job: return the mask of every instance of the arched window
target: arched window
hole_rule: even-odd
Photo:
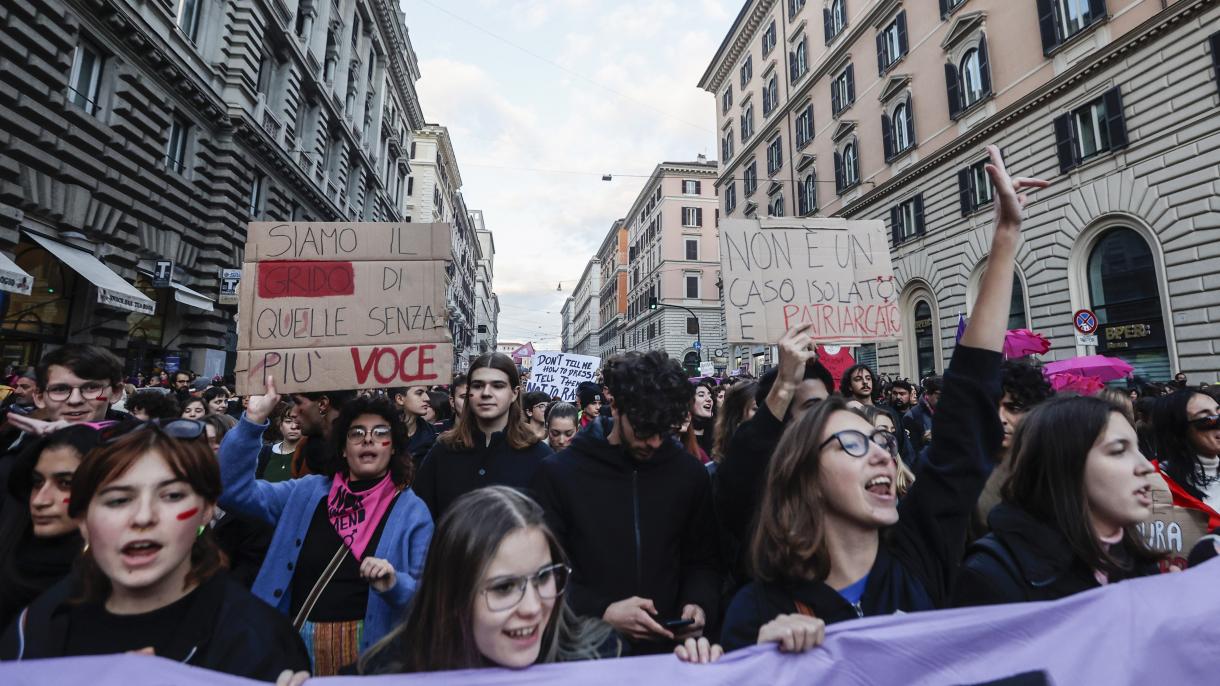
[[[1122,358],[1135,367],[1135,374],[1157,380],[1169,378],[1170,370],[1163,315],[1154,259],[1148,243],[1135,230],[1125,227],[1117,227],[1103,234],[1089,253],[1087,274],[1090,303],[1099,320],[1098,352]]]
[[[768,212],[770,216],[779,217],[784,217],[784,202],[782,194],[781,194],[774,197],[769,206]]]
[[[973,48],[966,52],[960,63],[960,70],[962,90],[961,98],[963,108],[968,107],[981,100],[984,95],[984,89],[980,63],[979,49]]]
[[[803,179],[798,191],[798,214],[803,215],[807,215],[812,214],[817,208],[816,181],[814,173],[811,170]]]
[[[853,186],[859,182],[859,175],[858,158],[855,141],[846,145],[843,151],[843,164],[844,186],[847,187]]]
[[[922,379],[936,373],[935,337],[937,328],[934,321],[930,304],[925,300],[917,300],[914,309],[914,324],[917,361],[918,378]]]
[[[900,152],[909,148],[911,144],[911,139],[910,132],[911,128],[910,121],[910,111],[906,103],[898,105],[894,112],[892,118],[892,128],[894,139],[894,152]]]

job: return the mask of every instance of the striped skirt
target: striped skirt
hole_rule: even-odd
[[[313,676],[333,676],[338,674],[340,669],[358,661],[360,643],[363,633],[363,619],[343,622],[304,622],[300,632],[310,658]]]

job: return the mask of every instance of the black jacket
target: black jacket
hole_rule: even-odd
[[[711,626],[718,616],[720,568],[710,482],[706,469],[675,440],[666,440],[646,462],[635,461],[624,448],[608,443],[614,419],[599,417],[579,433],[568,448],[544,460],[533,483],[534,495],[545,510],[548,523],[570,557],[574,573],[565,594],[571,607],[579,615],[601,618],[610,604],[636,595],[653,600],[661,620],[677,619],[686,603],[701,606]]]
[[[857,610],[832,588],[820,581],[770,584],[753,581],[738,592],[727,612],[721,641],[727,651],[755,644],[759,628],[779,615],[795,613],[797,599],[810,608],[816,616],[829,623],[867,616],[934,609],[947,606],[961,557],[971,514],[991,467],[990,457],[999,446],[1003,435],[995,408],[1000,396],[999,353],[957,345],[947,373],[928,462],[917,472],[914,484],[898,505],[899,521],[881,533],[881,542]]]
[[[933,412],[922,398],[921,400],[902,417],[902,426],[909,435],[913,450],[917,455],[927,447],[924,436],[927,431],[932,430],[933,424]]]
[[[439,434],[435,426],[419,417],[413,417],[415,429],[408,442],[407,450],[411,457],[414,466],[417,470],[434,445]]]
[[[160,656],[195,666],[262,681],[274,681],[282,670],[306,671],[310,669],[309,657],[299,636],[286,618],[241,587],[222,572],[207,580],[193,592],[200,594],[178,632],[168,653]],[[67,657],[64,653],[69,627],[69,599],[75,594],[77,581],[74,576],[69,576],[36,600],[23,615],[13,621],[0,639],[0,660],[10,660]]]
[[[731,439],[723,460],[716,470],[717,492],[716,508],[722,525],[730,540],[729,547],[745,552],[760,504],[765,475],[775,449],[785,429],[784,422],[772,414],[767,403],[759,403],[755,414],[751,419],[741,424]],[[744,582],[747,571],[743,554],[738,556],[734,563],[734,571]]]
[[[412,485],[415,492],[428,506],[434,521],[438,521],[449,505],[461,495],[486,486],[503,485],[521,489],[528,487],[544,457],[553,452],[543,441],[524,449],[514,449],[507,444],[505,432],[493,432],[489,446],[484,435],[476,429],[473,433],[475,448],[468,450],[453,450],[438,439],[421,464]]]
[[[992,532],[970,546],[954,589],[953,602],[954,606],[968,606],[1058,599],[1101,586],[1090,568],[1076,559],[1067,541],[1057,529],[1037,519],[1019,507],[1001,502],[991,511],[988,522]],[[1110,578],[1111,582],[1158,573],[1158,568],[1154,561],[1139,561],[1132,565],[1132,573]],[[1115,555],[1123,555],[1122,549],[1115,549]]]

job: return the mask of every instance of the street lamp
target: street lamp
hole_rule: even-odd
[[[687,307],[674,304],[668,306],[676,307],[685,311],[694,319],[697,338],[697,347],[700,363],[702,363],[701,327],[697,315]],[[659,300],[654,296],[650,297],[648,305],[650,310],[659,310]]]

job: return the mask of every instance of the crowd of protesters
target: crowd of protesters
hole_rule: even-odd
[[[998,206],[989,260],[973,312],[942,378],[885,379],[858,363],[835,379],[819,361],[809,325],[793,327],[778,343],[779,363],[758,378],[689,379],[679,364],[660,352],[615,354],[570,403],[525,389],[518,364],[503,354],[483,354],[448,385],[280,394],[271,378],[260,395],[238,398],[222,379],[199,379],[184,371],[124,380],[119,359],[98,347],[65,345],[10,380],[0,441],[0,635],[0,660],[142,652],[241,676],[295,685],[311,674],[383,674],[532,664],[672,652],[684,662],[712,662],[726,651],[762,643],[793,653],[817,648],[829,623],[948,607],[1056,599],[1127,579],[1177,570],[1138,530],[1149,517],[1157,485],[1220,528],[1220,409],[1214,389],[1190,387],[1185,377],[1087,396],[1055,393],[1035,362],[1001,356],[1025,195],[1046,183],[1010,177],[993,148],[990,173]],[[1213,535],[1188,555],[1190,565],[1217,554]]]

